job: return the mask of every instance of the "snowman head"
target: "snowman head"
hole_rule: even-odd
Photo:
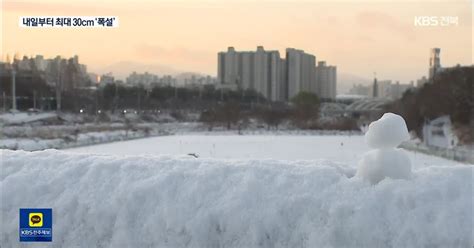
[[[407,127],[405,121],[401,116],[391,113],[385,113],[381,118],[375,121],[370,124],[368,130],[365,135],[365,139],[367,144],[370,148],[375,149],[395,148],[399,145],[404,141],[409,140],[409,135]]]

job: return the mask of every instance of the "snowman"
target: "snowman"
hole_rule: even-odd
[[[411,163],[409,158],[405,152],[401,149],[397,148],[403,141],[409,140],[409,135],[405,121],[401,116],[391,113],[385,113],[381,118],[371,123],[365,135],[365,140],[371,151],[365,153],[359,164],[358,170],[356,175],[366,181],[376,184],[387,177],[394,179],[411,179]]]

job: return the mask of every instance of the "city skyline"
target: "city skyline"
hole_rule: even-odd
[[[182,1],[177,3],[163,2],[141,2],[137,4],[121,1],[116,4],[73,1],[67,5],[54,1],[45,1],[41,3],[9,1],[4,1],[2,17],[2,57],[16,52],[27,56],[41,54],[46,57],[79,55],[83,63],[88,65],[89,71],[102,73],[104,68],[117,63],[125,63],[124,68],[131,68],[125,74],[130,74],[133,70],[126,62],[178,72],[195,72],[217,76],[217,61],[216,52],[232,46],[239,50],[251,50],[260,45],[276,49],[282,54],[287,47],[295,47],[304,50],[337,66],[340,72],[370,78],[375,70],[380,77],[407,82],[417,79],[427,74],[429,49],[436,46],[442,49],[442,65],[447,67],[459,64],[471,64],[472,39],[470,11],[472,7],[469,2],[450,3],[446,2],[404,3],[392,3],[376,1],[368,5],[355,2],[334,3],[320,2],[315,3],[303,2],[292,3],[284,2],[269,3],[203,2],[193,3]],[[18,27],[18,17],[24,15],[30,16],[47,15],[114,15],[120,17],[120,27],[115,29],[27,29]],[[459,17],[459,25],[454,27],[414,27],[413,18],[419,15],[454,16]]]

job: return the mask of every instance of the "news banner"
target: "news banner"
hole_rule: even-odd
[[[118,27],[119,23],[118,17],[114,16],[22,16],[19,20],[19,26],[29,28],[62,28],[73,27],[102,28],[113,28]]]

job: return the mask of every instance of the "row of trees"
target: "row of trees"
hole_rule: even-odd
[[[90,113],[94,113],[98,110],[109,111],[121,111],[124,109],[147,110],[158,109],[168,109],[177,110],[182,109],[199,110],[208,108],[219,102],[237,101],[248,107],[252,105],[265,104],[267,102],[263,96],[252,90],[241,90],[233,91],[216,89],[213,85],[208,85],[201,88],[180,88],[168,86],[155,86],[151,88],[146,88],[142,85],[132,86],[128,86],[116,83],[111,83],[96,89],[84,87],[65,90],[63,89],[61,93],[61,111],[77,112],[81,109]],[[54,110],[56,107],[56,90],[55,86],[46,83],[45,78],[37,74],[30,72],[17,73],[16,80],[16,97],[18,109],[23,110],[35,107],[40,109],[49,110]],[[10,73],[6,74],[0,74],[0,96],[5,109],[11,108],[12,92],[12,79]]]
[[[200,118],[202,122],[206,123],[211,131],[216,126],[224,126],[228,129],[235,128],[240,129],[246,127],[251,119],[258,120],[266,125],[268,129],[278,129],[279,125],[285,122],[289,122],[295,126],[302,129],[312,129],[321,128],[318,122],[319,110],[320,103],[319,98],[315,94],[307,92],[301,92],[291,100],[291,104],[279,103],[271,103],[264,105],[260,105],[254,109],[244,110],[241,106],[239,102],[231,101],[219,104],[210,109],[203,111]]]
[[[18,109],[27,109],[36,106],[39,108],[50,109],[54,108],[54,89],[47,84],[44,78],[34,73],[28,72],[26,73],[17,73],[16,80],[16,89],[17,105]],[[7,109],[11,108],[12,92],[12,79],[10,73],[0,73],[0,96],[2,99],[2,108]]]
[[[174,114],[179,114],[181,110],[201,113],[200,119],[208,124],[210,128],[220,125],[229,128],[243,128],[253,119],[266,124],[268,129],[277,129],[282,122],[290,122],[299,128],[324,129],[318,122],[320,100],[314,93],[302,92],[293,98],[290,103],[282,102],[269,102],[260,94],[252,90],[222,90],[210,85],[199,88],[177,88],[169,86],[155,86],[148,89],[141,85],[131,86],[116,83],[112,83],[96,88],[75,88],[61,92],[61,111],[94,114],[107,112],[120,113],[124,110],[135,110],[139,112],[149,110],[167,110]],[[54,110],[56,106],[56,90],[54,86],[46,83],[45,79],[34,74],[23,74],[17,77],[16,83],[18,109],[23,110],[35,107],[46,110]],[[8,97],[11,91],[11,78],[7,75],[2,75],[0,89]],[[343,124],[340,128],[353,129],[354,125]],[[11,98],[3,103],[10,104]]]
[[[281,121],[290,117],[296,121],[300,127],[310,125],[311,121],[318,116],[319,106],[319,98],[312,93],[302,92],[292,100],[294,107],[290,107],[287,103],[270,103],[260,94],[252,90],[226,90],[216,89],[213,85],[208,85],[201,88],[177,88],[169,86],[155,86],[148,89],[141,85],[133,86],[126,86],[122,84],[112,83],[96,89],[86,88],[78,88],[61,92],[61,110],[73,112],[95,113],[99,110],[103,111],[121,112],[125,109],[144,110],[151,110],[164,109],[172,111],[189,110],[197,112],[203,112],[203,120],[210,122],[219,122],[226,119],[227,126],[231,126],[245,114],[252,112],[271,126],[278,126]],[[56,91],[55,87],[46,83],[45,79],[33,73],[29,74],[24,73],[16,77],[17,109],[24,110],[35,107],[41,109],[52,110],[56,109]],[[8,99],[5,104],[11,104],[11,80],[10,75],[1,75],[0,89]]]
[[[425,84],[422,88],[412,91],[407,91],[400,100],[388,107],[388,111],[398,113],[404,117],[410,130],[415,130],[421,138],[423,124],[427,121],[445,115],[449,115],[453,123],[457,126],[471,126],[471,140],[472,138],[472,128],[474,128],[474,86],[474,67],[459,67],[450,68],[440,73],[430,82]]]
[[[200,110],[209,108],[219,102],[238,102],[248,107],[253,104],[263,104],[267,102],[262,95],[252,90],[238,90],[234,91],[222,89],[217,89],[212,85],[207,85],[200,88],[182,88],[167,86],[155,86],[150,89],[145,89],[142,85],[134,86],[126,86],[118,84],[109,84],[98,90],[97,94],[101,96],[99,106],[105,109],[111,110],[127,108],[140,109],[156,109],[156,108],[177,110],[182,109],[195,110]]]

